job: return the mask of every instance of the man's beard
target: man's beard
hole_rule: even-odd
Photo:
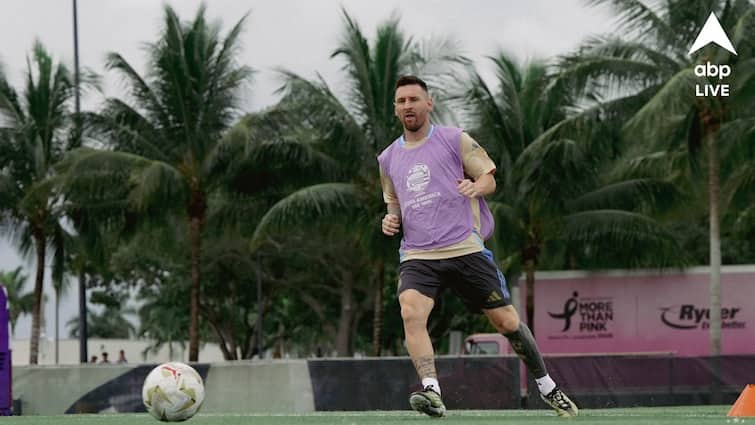
[[[420,122],[420,120],[418,120],[415,116],[414,122],[411,124],[407,123],[407,120],[405,119],[403,124],[406,129],[412,132],[415,132],[422,128],[423,124],[424,124],[424,120]]]

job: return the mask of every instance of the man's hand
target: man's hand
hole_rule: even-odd
[[[457,185],[458,183],[457,189],[459,193],[465,196],[470,198],[474,198],[481,195],[477,189],[475,183],[468,179],[457,179]]]
[[[496,182],[493,174],[494,170],[490,172],[482,175],[476,178],[474,182],[469,179],[457,179],[457,189],[460,194],[469,198],[483,197],[492,194],[496,188]]]
[[[382,221],[382,230],[385,235],[389,236],[393,236],[399,232],[400,224],[399,217],[394,214],[386,214]]]

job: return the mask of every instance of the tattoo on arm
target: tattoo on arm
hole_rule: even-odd
[[[434,356],[423,356],[412,360],[418,375],[419,375],[420,379],[427,378],[437,378],[436,368],[435,370]]]

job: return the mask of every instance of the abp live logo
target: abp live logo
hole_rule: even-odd
[[[723,82],[724,79],[731,75],[732,70],[730,66],[725,64],[719,65],[706,61],[706,64],[699,64],[694,67],[694,74],[699,77],[703,77],[718,78],[718,83],[695,84],[695,95],[699,97],[720,96],[725,97],[729,97],[729,84]],[[737,54],[731,42],[714,13],[711,13],[688,53],[690,55],[711,43],[714,43],[737,56]]]

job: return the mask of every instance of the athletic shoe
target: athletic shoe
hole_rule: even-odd
[[[557,387],[548,394],[544,396],[541,394],[542,400],[555,410],[559,417],[576,417],[578,414],[578,408],[566,395],[566,394]]]
[[[445,416],[446,408],[442,401],[441,396],[428,385],[424,390],[415,392],[410,395],[409,403],[413,409],[419,412],[424,413],[432,417],[440,417]]]

